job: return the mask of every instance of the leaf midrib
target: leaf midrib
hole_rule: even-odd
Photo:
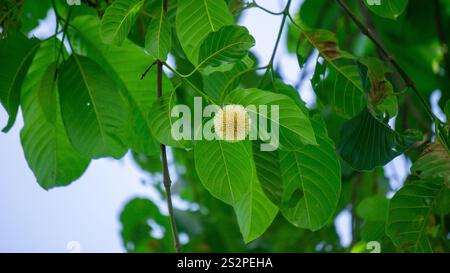
[[[138,2],[130,7],[127,11],[127,12],[123,18],[119,23],[118,27],[116,29],[113,33],[113,41],[115,38],[116,40],[117,34],[122,27],[123,23],[127,20],[132,13],[136,7],[137,6],[141,5],[142,7],[142,0]]]
[[[93,98],[92,92],[88,83],[87,78],[81,65],[76,55],[73,55],[79,69],[87,90],[92,103],[95,114],[95,118],[99,128],[101,137],[105,148],[107,147],[106,143],[105,134],[101,123],[99,119],[99,114],[97,108],[97,106]]]
[[[35,53],[34,51],[40,46],[40,43],[38,42],[33,46],[32,46],[31,50],[25,54],[25,56],[21,61],[17,73],[15,73],[13,78],[12,83],[9,87],[7,92],[7,96],[8,108],[10,108],[10,103],[12,92],[13,94],[12,90],[14,86],[18,76],[22,70],[25,63],[31,55]]]
[[[328,63],[329,63],[341,74],[356,87],[359,91],[364,92],[364,90],[356,83],[345,73],[341,70],[339,66],[335,64],[334,60],[330,58],[325,54],[321,54],[325,59]],[[310,43],[316,48],[319,48],[317,44],[306,31],[304,34],[307,38]]]

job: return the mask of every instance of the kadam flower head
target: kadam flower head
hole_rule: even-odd
[[[247,135],[249,131],[250,125],[250,119],[248,113],[242,105],[226,105],[220,109],[214,117],[214,126],[215,132],[220,139],[231,142],[235,142],[239,141],[244,140]]]

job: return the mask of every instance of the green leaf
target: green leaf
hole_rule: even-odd
[[[111,156],[118,159],[124,155],[128,147],[127,125],[129,121],[129,116],[130,110],[118,90],[114,82],[102,68],[97,63],[86,57],[76,55],[72,55],[62,66],[60,70],[59,85],[58,85],[60,96],[62,115],[67,132],[72,143],[79,153],[84,156],[91,158],[97,158]]]
[[[81,16],[74,19],[71,23],[71,39],[75,52],[81,55],[87,56],[93,59],[104,68],[111,78],[115,80],[116,84],[121,87],[121,90],[132,108],[131,135],[132,147],[133,151],[148,154],[152,154],[159,153],[159,145],[152,136],[150,125],[148,119],[149,112],[152,105],[156,98],[157,74],[156,67],[150,70],[145,78],[141,79],[140,76],[149,66],[154,61],[151,57],[144,53],[143,49],[126,39],[121,47],[104,44],[98,35],[99,31],[99,22],[98,18],[90,16]],[[168,88],[163,84],[163,89]]]
[[[411,169],[411,173],[421,178],[428,178],[439,177],[444,178],[450,181],[450,156],[448,152],[444,146],[439,142],[435,142],[428,145],[422,153],[420,158],[415,161]]]
[[[261,151],[260,146],[263,143],[260,141],[253,141],[253,157],[255,164],[256,169],[256,173],[261,184],[263,190],[266,196],[275,204],[279,206],[281,205],[282,198],[283,192],[283,182],[281,173],[281,169],[279,159],[279,153],[277,150],[273,151]]]
[[[359,72],[357,68],[354,56],[340,49],[335,34],[328,30],[312,29],[300,23],[302,27],[302,33],[309,43],[319,51],[320,56],[324,58],[326,63],[322,64],[317,62],[313,80],[313,86],[315,91],[320,99],[331,104],[338,114],[346,118],[351,118],[360,113],[364,108],[366,104],[366,96],[361,81]],[[300,55],[302,51],[308,55],[307,49],[296,53]],[[300,59],[307,59],[306,55]]]
[[[105,43],[110,44],[121,45],[127,36],[130,30],[133,25],[138,14],[145,1],[143,0],[116,0],[106,9],[105,13],[102,18],[100,31],[102,38]]]
[[[237,89],[231,92],[225,99],[225,103],[239,104],[245,107],[251,105],[258,107],[261,105],[267,105],[267,115],[265,115],[259,111],[255,114],[273,123],[278,124],[280,137],[280,144],[287,149],[297,149],[303,144],[317,144],[313,129],[309,118],[288,96],[274,93],[254,88],[249,89]],[[273,116],[273,109],[270,107],[274,105],[279,107],[279,121],[275,120]]]
[[[234,207],[241,233],[246,244],[258,238],[266,231],[273,221],[279,209],[269,200],[263,192],[260,184],[256,175],[254,174],[249,188],[239,201],[234,206]]]
[[[181,45],[189,60],[195,65],[197,65],[200,47],[203,41],[208,34],[219,30],[222,26],[229,25],[234,25],[234,19],[224,0],[187,0],[185,1],[179,1],[178,6],[176,20],[176,30]]]
[[[172,133],[172,129],[173,125],[178,118],[171,117],[172,108],[176,105],[176,91],[172,87],[169,80],[165,79],[162,83],[166,86],[163,90],[167,91],[162,97],[155,100],[150,110],[149,115],[149,124],[153,135],[159,142],[168,146],[179,148],[188,148],[191,144],[186,140],[177,140],[173,138]],[[182,118],[187,118],[183,116]]]
[[[415,143],[422,139],[422,134],[415,130],[408,130],[403,135],[391,129],[387,124],[375,117],[366,109],[354,118],[346,122],[341,129],[341,133],[338,148],[343,159],[349,163],[355,170],[371,170],[377,166],[383,166],[399,155],[403,153]]]
[[[253,178],[253,172],[251,152],[243,141],[234,143],[219,140],[207,141],[205,140],[196,142],[194,149],[195,168],[202,183],[209,192],[216,198],[228,204],[233,205],[237,204],[249,191]]]
[[[428,179],[415,181],[411,184],[405,186],[398,191],[390,201],[388,221],[386,227],[387,233],[397,247],[407,252],[433,252],[427,237],[427,225],[429,217],[437,199],[443,192],[448,190],[449,185],[441,179]]]
[[[39,25],[40,21],[44,19],[47,15],[48,11],[52,5],[52,0],[42,0],[38,2],[36,1],[24,1],[21,12],[22,16],[20,16],[21,24],[21,30],[24,34],[29,32]]]
[[[36,52],[39,49],[40,43],[37,39],[29,39],[20,33],[10,33],[6,39],[0,39],[0,58],[2,61],[0,68],[0,101],[7,112],[9,116],[8,124],[1,130],[5,133],[9,131],[14,124],[19,106],[20,102],[20,93],[22,84]]]
[[[377,241],[381,244],[383,252],[391,252],[392,244],[390,240],[386,234],[386,227],[385,229],[388,214],[389,206],[389,201],[386,197],[377,195],[375,196],[371,196],[363,199],[357,207],[356,210],[357,215],[363,220],[363,224],[361,228],[361,239],[367,242],[372,241]]]
[[[391,72],[390,68],[382,61],[380,59],[371,57],[372,58],[361,58],[358,64],[359,64],[361,79],[365,90],[368,95],[368,102],[370,106],[378,112],[385,113],[390,117],[394,117],[398,111],[398,106],[397,99],[394,94],[392,85],[386,77],[386,74]]]
[[[217,31],[209,33],[201,44],[199,53],[198,66],[201,67],[209,66],[216,67],[224,64],[237,62],[247,55],[250,48],[254,46],[255,42],[254,38],[249,33],[245,27],[237,26],[223,26]]]
[[[45,71],[40,81],[38,91],[37,90],[38,96],[38,101],[44,114],[46,119],[51,123],[54,123],[56,118],[56,112],[58,107],[57,98],[57,94],[56,86],[57,84],[56,79],[57,63],[51,63]]]
[[[208,75],[203,75],[203,88],[206,94],[208,94],[213,100],[219,104],[222,102],[226,94],[231,91],[237,87],[241,78],[244,72],[249,70],[250,68],[254,66],[254,62],[251,58],[247,56],[240,61],[235,64],[230,70],[223,72],[216,71]]]
[[[153,18],[150,22],[146,32],[145,41],[145,49],[154,59],[158,59],[162,61],[165,61],[171,49],[171,28],[169,20],[164,13],[164,9],[162,5],[158,16]],[[163,1],[160,2],[163,3]]]
[[[390,19],[395,20],[404,12],[408,4],[408,0],[364,0],[364,2],[370,11],[371,11],[381,17]]]
[[[59,41],[55,43],[53,38],[42,43],[41,47],[37,52],[34,58],[22,87],[21,102],[21,106],[24,119],[24,126],[21,132],[21,142],[23,147],[25,158],[30,168],[33,172],[40,186],[45,189],[50,189],[56,187],[67,185],[81,176],[86,169],[89,163],[89,159],[82,157],[72,146],[67,135],[63,124],[59,107],[55,108],[53,123],[46,118],[46,114],[40,103],[40,93],[42,78],[50,75],[54,76],[53,72],[56,53],[60,45]],[[54,93],[55,103],[58,104],[58,94],[55,86]]]
[[[122,225],[121,232],[124,247],[128,252],[141,253],[145,253],[150,251],[161,252],[168,252],[174,250],[171,235],[171,228],[169,220],[165,215],[162,215],[158,207],[149,200],[141,198],[136,198],[129,201],[125,206],[120,215],[120,220]],[[154,224],[163,229],[164,235],[161,239],[153,237],[150,233],[155,230]],[[150,225],[150,221],[152,221],[154,225]]]
[[[356,210],[359,217],[360,217],[366,221],[378,221],[385,222],[386,220],[388,210],[389,206],[389,200],[382,196],[373,196],[366,198],[362,201],[361,201]]]
[[[318,145],[307,145],[296,151],[280,151],[280,161],[284,187],[281,211],[287,220],[296,226],[308,229],[315,231],[321,228],[329,222],[336,209],[338,202],[341,188],[340,165],[335,151],[333,142],[327,135],[325,123],[317,114],[311,120],[315,132]]]

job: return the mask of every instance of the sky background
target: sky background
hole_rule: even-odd
[[[141,182],[150,178],[140,171],[129,154],[120,160],[105,159],[93,160],[89,167],[82,177],[67,187],[45,191],[36,182],[33,174],[27,165],[20,142],[20,131],[24,123],[20,112],[16,122],[9,134],[0,133],[0,252],[69,252],[73,251],[90,252],[123,252],[120,231],[121,227],[119,217],[122,208],[131,199],[137,197],[149,198],[165,210],[164,204],[156,191]],[[273,16],[253,7],[245,11],[239,23],[247,27],[256,40],[256,44],[252,51],[259,58],[261,66],[267,64],[271,55],[281,21],[281,16]],[[295,85],[299,79],[300,71],[295,56],[288,53],[285,46],[286,40],[284,34],[276,58],[276,67],[280,68],[281,75],[286,82]],[[405,169],[405,160],[399,157],[386,167],[387,173],[392,176],[391,183],[394,188],[398,188],[407,174],[397,171]],[[344,210],[337,219],[336,225],[343,244],[347,246],[351,242],[350,227],[350,213]],[[42,38],[52,35],[55,28],[55,17],[53,11],[49,11],[48,15],[30,35]],[[309,106],[314,105],[315,98],[308,81],[300,89],[301,96]],[[281,11],[286,1],[260,0],[257,3],[273,11]],[[0,106],[0,128],[6,124],[7,114]],[[297,12],[302,0],[293,0],[291,8],[292,15]],[[180,208],[186,206],[181,200],[175,199],[175,205]],[[438,101],[438,93],[431,100]],[[434,101],[435,112],[440,112]]]

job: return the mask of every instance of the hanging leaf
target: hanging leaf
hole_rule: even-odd
[[[222,103],[223,100],[227,93],[228,93],[237,87],[242,76],[244,72],[254,66],[254,62],[248,55],[240,61],[235,64],[230,70],[223,72],[217,71],[208,75],[203,75],[203,88],[206,94],[207,94],[218,104]]]
[[[137,16],[145,1],[143,0],[116,0],[106,9],[105,13],[102,18],[100,32],[102,36],[103,41],[108,44],[122,45],[130,30],[134,23]]]
[[[397,247],[406,252],[433,252],[427,237],[427,224],[429,221],[430,214],[438,198],[444,191],[448,191],[449,185],[441,179],[427,179],[415,181],[411,184],[405,186],[398,191],[390,201],[389,214],[386,227],[387,233]]]
[[[381,112],[382,114],[386,113],[390,117],[397,115],[398,107],[397,98],[394,96],[393,87],[386,77],[386,73],[390,73],[390,68],[383,62],[379,58],[363,58],[359,59],[358,66],[364,88],[368,96],[368,104],[376,111]]]
[[[224,0],[187,0],[185,1],[179,1],[178,4],[176,20],[176,30],[181,45],[188,58],[192,64],[197,65],[200,47],[203,41],[208,34],[219,30],[222,26],[229,25],[234,25],[234,20]]]
[[[408,4],[408,0],[364,0],[364,2],[370,11],[381,17],[390,19],[395,20],[404,12]]]
[[[62,115],[68,135],[73,145],[81,155],[91,158],[97,158],[111,156],[115,158],[121,158],[125,153],[128,147],[127,125],[129,121],[129,110],[127,105],[118,90],[114,82],[100,66],[89,58],[73,54],[62,66],[60,73],[58,89],[59,88]]]
[[[169,20],[165,15],[163,6],[161,7],[159,14],[151,20],[146,33],[145,40],[145,48],[148,53],[154,58],[162,61],[166,61],[168,55],[171,49],[171,28]],[[162,5],[164,1],[161,1]]]
[[[258,238],[269,228],[278,212],[278,208],[266,197],[262,190],[256,174],[254,174],[251,181],[249,188],[239,201],[234,206],[234,207],[241,233],[246,244]]]
[[[234,63],[240,60],[247,55],[250,48],[254,46],[255,42],[253,38],[245,27],[237,26],[224,26],[217,31],[209,33],[201,44],[199,53],[198,66],[202,67],[209,66],[217,67],[218,66],[229,63]]]
[[[166,93],[162,97],[157,99],[153,104],[150,110],[149,115],[149,124],[153,135],[159,142],[168,146],[179,148],[187,148],[191,146],[188,140],[175,140],[172,134],[172,129],[173,125],[178,118],[171,117],[173,107],[176,105],[176,93],[171,86],[170,81],[166,79],[166,84],[167,88],[165,89]],[[182,118],[187,118],[183,116]],[[185,130],[187,128],[182,128]]]
[[[249,89],[237,89],[231,92],[225,99],[225,103],[239,104],[245,107],[251,105],[258,107],[261,105],[265,105],[268,107],[266,116],[261,112],[254,113],[262,118],[279,126],[279,140],[281,145],[288,149],[297,149],[303,144],[310,144],[315,145],[317,144],[311,123],[307,115],[303,111],[299,109],[295,102],[285,95],[269,92],[254,88]],[[271,106],[279,106],[279,118],[277,122],[273,115],[274,112]]]
[[[342,128],[338,148],[343,159],[347,161],[355,170],[371,170],[377,166],[383,166],[399,155],[403,153],[415,143],[422,139],[422,134],[415,130],[406,131],[404,134],[400,134],[390,128],[387,124],[375,117],[366,109],[357,116],[344,124]]]
[[[363,224],[361,228],[361,239],[366,242],[377,241],[381,244],[383,252],[390,252],[392,248],[392,243],[389,238],[386,234],[385,228],[388,214],[389,206],[389,201],[386,197],[377,195],[375,196],[367,197],[361,201],[356,210],[358,216],[363,220]]]
[[[386,221],[389,204],[389,200],[388,200],[383,196],[371,196],[361,201],[356,210],[358,216],[366,221],[379,221],[384,222]]]
[[[444,178],[450,181],[450,157],[449,153],[445,148],[440,142],[436,142],[429,144],[423,152],[421,156],[414,164],[411,169],[411,173],[421,178],[428,178],[439,177]]]
[[[168,217],[162,214],[156,205],[149,200],[141,198],[135,198],[128,202],[123,209],[120,215],[120,220],[122,225],[121,232],[124,247],[128,252],[137,253],[148,253],[149,251],[162,252],[172,252],[174,249],[170,230],[171,228]],[[162,238],[157,238],[156,236],[152,236],[152,232],[159,227],[164,231]]]
[[[9,119],[6,125],[2,130],[5,133],[9,131],[14,124],[19,106],[20,100],[20,93],[22,84],[36,52],[39,49],[40,43],[36,38],[29,39],[20,33],[10,33],[6,39],[0,39],[0,58],[2,61],[0,68],[0,101],[3,106],[9,115]]]
[[[38,96],[38,101],[44,114],[46,118],[50,123],[54,123],[57,115],[56,113],[58,108],[57,97],[56,84],[57,86],[56,77],[57,65],[55,61],[49,65],[42,77],[40,81],[38,91],[37,90]]]
[[[235,205],[247,194],[250,189],[253,177],[253,173],[251,151],[250,152],[243,141],[232,143],[218,140],[210,141],[203,140],[195,143],[194,151],[195,168],[202,183],[209,192],[216,198],[230,205]]]
[[[357,68],[354,56],[340,49],[335,34],[328,30],[312,29],[301,23],[302,29],[302,33],[312,46],[318,50],[321,57],[323,57],[326,63],[317,62],[313,80],[313,87],[320,99],[330,103],[338,114],[346,118],[351,118],[360,113],[366,105],[366,96],[361,81],[359,72]],[[309,53],[305,50],[296,53],[299,54],[307,54]],[[305,55],[301,59],[305,59],[309,56]]]
[[[53,114],[53,122],[47,118],[46,113],[40,103],[41,97],[42,82],[45,77],[54,77],[53,69],[54,69],[56,52],[61,44],[53,39],[44,42],[36,54],[25,78],[22,88],[21,101],[21,105],[24,121],[24,126],[21,132],[21,141],[25,157],[30,168],[33,172],[40,186],[45,189],[49,189],[61,186],[65,186],[77,179],[84,173],[89,163],[89,159],[81,156],[72,146],[67,135],[63,124],[59,107],[55,107]],[[55,103],[59,106],[58,101],[57,85],[55,85],[54,94]]]
[[[328,138],[326,130],[325,124],[320,117],[316,115],[311,119],[318,145],[307,145],[296,151],[280,151],[280,158],[284,189],[283,194],[281,211],[286,219],[296,226],[316,231],[328,223],[334,213],[339,199],[341,187],[340,178],[340,167],[332,140]]]
[[[260,149],[261,141],[253,141],[253,158],[255,163],[256,171],[259,180],[263,190],[266,196],[275,204],[279,206],[281,205],[282,196],[283,192],[283,182],[281,174],[281,169],[279,159],[279,153],[277,150],[273,151],[261,151]]]
[[[156,97],[157,76],[156,67],[151,69],[145,78],[141,79],[141,75],[149,66],[154,60],[142,51],[142,49],[126,39],[121,47],[104,44],[98,34],[100,24],[98,18],[90,16],[81,16],[76,18],[71,22],[73,31],[69,32],[75,52],[95,60],[108,74],[117,84],[133,110],[131,124],[131,139],[133,151],[148,154],[159,154],[159,145],[153,137],[148,119],[150,108]],[[169,81],[163,80],[163,90],[170,90],[166,83]]]

